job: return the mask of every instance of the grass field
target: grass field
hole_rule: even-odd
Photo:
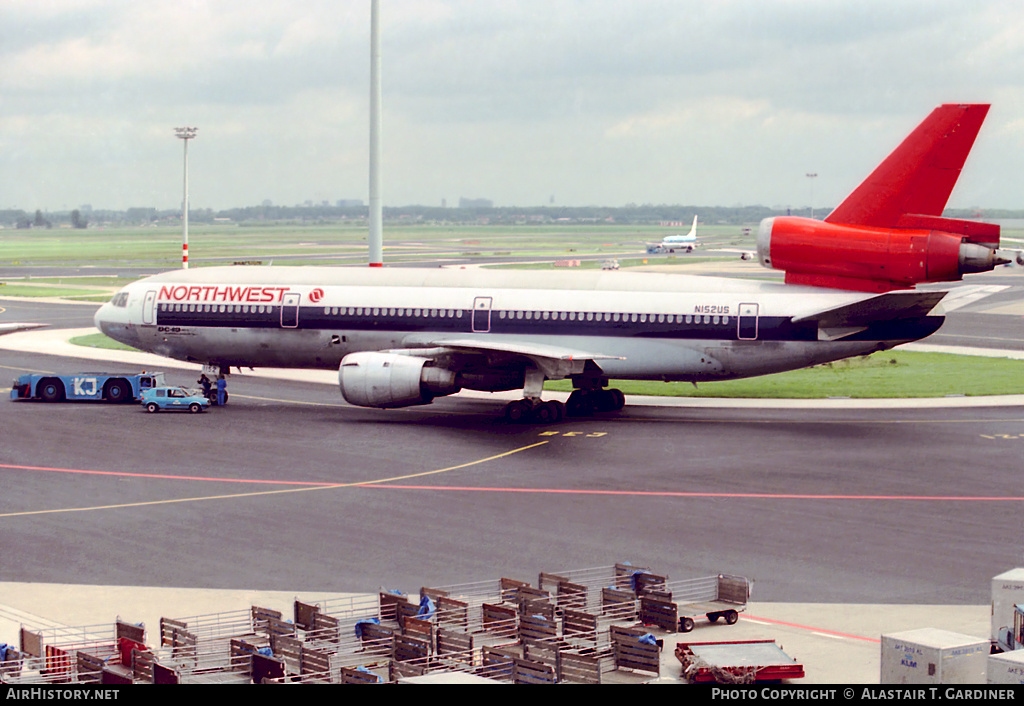
[[[687,383],[641,382],[623,381],[615,385],[628,394],[692,397],[809,399],[835,397],[862,398],[903,398],[1024,394],[1023,364],[1017,360],[920,352],[888,351],[809,368],[748,379],[702,383],[697,386]],[[561,381],[549,384],[549,389],[569,390],[572,386]]]
[[[391,262],[418,261],[443,261],[447,256],[485,260],[511,255],[521,258],[562,259],[575,257],[630,254],[643,257],[645,242],[659,239],[672,230],[654,226],[450,226],[412,225],[389,228],[385,231],[385,260]],[[189,241],[190,265],[196,266],[258,260],[266,264],[364,264],[367,251],[365,225],[334,224],[299,226],[191,226]],[[124,265],[173,269],[181,264],[181,230],[173,226],[161,227],[72,230],[7,230],[0,242],[0,265]],[[736,226],[706,226],[701,233],[701,242],[733,247],[752,247],[752,241]]]

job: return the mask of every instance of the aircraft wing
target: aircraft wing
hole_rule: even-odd
[[[864,330],[870,325],[899,319],[921,317],[928,315],[948,293],[947,291],[913,291],[890,292],[845,305],[793,318],[792,322],[796,324],[815,322],[819,330],[819,340],[837,340]]]
[[[621,359],[621,357],[594,353],[541,343],[463,339],[438,339],[430,343],[453,354],[472,354],[509,356],[529,359],[550,379],[564,378],[572,374],[582,373],[587,362],[614,359]]]
[[[0,335],[5,334],[45,327],[50,324],[32,323],[2,323],[0,326]]]

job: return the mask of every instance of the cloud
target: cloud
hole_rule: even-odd
[[[797,203],[808,200],[805,172],[817,171],[816,198],[838,200],[937,103],[953,101],[996,102],[976,151],[991,175],[979,200],[1011,208],[1020,197],[1012,186],[1022,149],[1016,124],[1024,110],[1024,59],[1016,45],[1024,26],[1024,10],[1008,0],[883,2],[621,0],[382,0],[386,204],[455,202],[460,195],[484,196],[508,204],[544,203],[555,192],[560,203],[688,202],[693,203]],[[363,1],[213,1],[7,0],[0,11],[0,190],[8,206],[31,207],[83,203],[119,207],[149,202],[160,207],[177,202],[175,124],[199,125],[194,154],[197,205],[224,208],[271,199],[282,204],[312,198],[366,198],[365,154],[368,128],[369,4]],[[109,168],[104,179],[88,178],[98,167]]]

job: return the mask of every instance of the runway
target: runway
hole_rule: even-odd
[[[705,400],[670,403],[631,399],[619,414],[540,427],[509,425],[500,420],[501,401],[465,396],[438,400],[430,406],[386,411],[351,407],[342,400],[331,375],[279,377],[232,375],[230,404],[201,415],[146,414],[137,406],[0,402],[3,555],[0,582],[282,591],[308,595],[375,591],[379,585],[414,593],[422,585],[445,585],[505,576],[533,579],[538,571],[633,562],[681,579],[723,572],[750,577],[756,601],[791,604],[896,604],[982,606],[990,600],[990,578],[1021,563],[1020,457],[1024,442],[1024,400],[997,398],[910,405],[873,403],[855,407],[836,401],[746,407]],[[0,356],[0,373],[138,368],[130,365],[4,349]],[[66,327],[89,319],[88,307],[59,307],[51,313]],[[196,371],[165,360],[171,382],[192,385]],[[51,312],[47,305],[24,303],[3,318]]]

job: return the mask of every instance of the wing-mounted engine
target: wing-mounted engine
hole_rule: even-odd
[[[1000,233],[999,225],[941,217],[942,213],[990,106],[949,104],[935,109],[823,222],[805,218],[779,217],[763,220],[758,233],[758,258],[764,266],[785,271],[787,283],[874,292],[913,287],[916,283],[960,280],[964,274],[987,271],[1012,260],[1012,254],[999,251]]]
[[[391,408],[428,404],[438,397],[456,393],[462,388],[457,384],[455,373],[447,368],[436,366],[432,360],[415,356],[377,352],[358,352],[343,357],[339,370],[339,382],[342,395],[351,404],[368,407]]]

